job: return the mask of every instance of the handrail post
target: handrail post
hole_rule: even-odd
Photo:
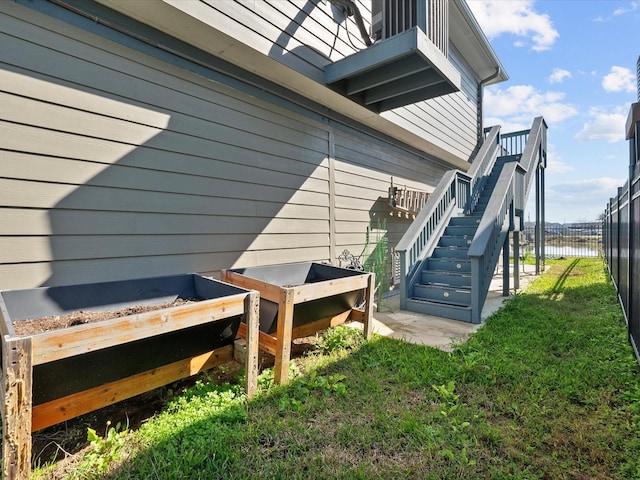
[[[483,276],[483,257],[471,257],[471,264],[472,284],[471,293],[471,319],[473,324],[480,324],[482,319],[481,318],[482,301],[481,296],[481,288],[477,288],[481,285],[481,280]]]
[[[407,258],[406,251],[403,250],[398,252],[400,257],[400,309],[402,310],[406,309],[406,300],[408,295],[407,288],[407,279],[408,272],[407,263]]]
[[[505,298],[509,296],[510,284],[510,277],[509,273],[510,268],[509,263],[509,235],[508,231],[503,244],[502,252],[503,270],[503,290],[502,294]]]

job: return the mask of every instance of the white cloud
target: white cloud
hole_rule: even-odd
[[[631,1],[629,5],[629,7],[621,7],[617,9],[613,12],[613,15],[616,16],[623,15],[627,13],[632,12],[640,8],[640,1]]]
[[[628,68],[617,66],[612,66],[610,73],[603,77],[602,85],[605,91],[610,92],[627,92],[632,93],[636,91],[636,79],[634,73]]]
[[[484,127],[491,127],[497,125],[501,126],[501,133],[506,133],[515,132],[523,130],[530,128],[533,119],[528,119],[530,120],[528,123],[512,122],[502,119],[495,117],[484,117]]]
[[[616,192],[617,188],[625,182],[625,179],[606,177],[594,178],[569,181],[554,185],[550,190],[555,195],[570,201],[582,201],[590,195],[601,195],[605,194],[610,197]]]
[[[559,174],[569,172],[574,170],[575,168],[562,161],[563,159],[561,155],[559,155],[555,147],[552,143],[548,143],[547,148],[547,163],[546,172],[548,173]]]
[[[553,25],[549,15],[535,12],[533,0],[512,0],[508,1],[496,0],[468,0],[468,4],[482,29],[489,38],[493,38],[505,33],[529,39],[533,42],[532,49],[537,51],[548,50],[559,36]],[[518,40],[515,46],[524,46],[523,40]]]
[[[625,136],[625,130],[626,116],[622,111],[621,107],[612,112],[608,112],[598,108],[592,108],[589,114],[590,120],[584,124],[582,130],[575,135],[574,139],[579,142],[594,141],[605,141],[609,143],[614,143],[624,140]]]
[[[501,118],[510,123],[524,123],[529,125],[533,118],[539,116],[544,116],[547,123],[557,123],[576,115],[579,111],[572,104],[562,102],[565,96],[564,92],[541,92],[531,85],[516,85],[503,90],[497,87],[490,87],[485,90],[484,102],[485,114],[489,117]]]
[[[547,221],[564,223],[584,220],[595,221],[604,210],[610,198],[615,195],[618,187],[624,185],[625,179],[621,178],[602,177],[564,182],[551,186],[547,185],[545,195],[546,212],[545,217]]]
[[[572,75],[570,71],[564,69],[556,68],[555,68],[551,74],[548,79],[550,83],[561,83],[564,79],[568,78],[572,78]]]

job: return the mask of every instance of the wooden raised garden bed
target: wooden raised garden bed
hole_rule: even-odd
[[[348,320],[361,321],[364,325],[364,337],[369,338],[372,325],[373,297],[375,281],[374,274],[313,262],[224,270],[222,276],[223,281],[260,292],[260,319],[259,348],[275,356],[274,376],[277,383],[286,383],[288,375],[288,367],[292,340],[310,335],[329,327],[341,324]],[[364,299],[364,309],[356,309],[358,299]],[[245,327],[240,325],[239,336],[245,335]]]
[[[0,327],[2,331],[3,431],[3,478],[29,478],[31,462],[31,432],[41,429],[171,383],[232,360],[234,344],[240,322],[247,325],[246,383],[248,395],[253,395],[257,386],[257,345],[259,293],[194,274],[179,275],[89,284],[0,291]],[[73,326],[18,335],[31,320],[70,315],[76,318]],[[82,312],[101,312],[106,319],[88,323],[81,322]],[[152,310],[126,315],[128,307],[139,309],[149,305]]]

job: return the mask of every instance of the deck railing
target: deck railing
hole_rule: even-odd
[[[405,308],[407,296],[422,260],[432,252],[442,231],[446,226],[450,218],[460,204],[459,198],[466,198],[470,183],[470,178],[465,174],[456,170],[450,170],[444,175],[439,184],[429,197],[425,205],[396,247],[396,251],[400,256],[400,273],[401,277],[400,296],[401,308]]]
[[[448,25],[449,11],[448,0],[373,0],[372,6],[373,14],[373,35],[376,40],[383,40],[400,34],[417,26],[422,30],[433,43],[444,55],[448,57],[449,30]]]
[[[481,313],[489,286],[506,236],[514,223],[512,206],[517,203],[522,203],[516,198],[522,195],[522,190],[517,188],[525,174],[524,170],[517,161],[506,163],[502,170],[490,200],[480,222],[478,229],[468,251],[468,255],[471,260],[471,267],[472,323],[481,323]]]
[[[500,126],[494,126],[486,131],[485,140],[474,160],[468,174],[471,178],[470,196],[464,207],[465,214],[471,214],[474,210],[487,178],[490,174],[498,154],[500,145]]]

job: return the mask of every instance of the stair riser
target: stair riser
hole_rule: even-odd
[[[471,276],[469,275],[460,274],[445,272],[437,272],[425,270],[421,274],[420,280],[422,284],[435,283],[459,287],[471,287]]]
[[[429,258],[427,261],[427,269],[432,270],[436,270],[453,272],[458,273],[469,273],[471,270],[471,263],[469,260],[451,259],[443,259]]]
[[[407,299],[407,309],[410,311],[463,321],[471,323],[472,321],[472,316],[470,307],[458,307],[439,304],[432,304],[424,302]]]
[[[413,297],[420,299],[428,300],[465,306],[469,306],[471,303],[471,295],[469,291],[459,290],[452,288],[424,285],[416,285],[414,288]]]
[[[449,221],[449,226],[455,226],[476,227],[480,222],[480,217],[472,216],[466,216],[464,217],[457,217],[451,218],[450,223]]]
[[[473,238],[472,236],[462,237],[453,237],[443,236],[440,240],[438,246],[447,247],[461,247],[468,248],[471,244]]]
[[[464,259],[468,258],[468,248],[446,247],[437,247],[434,249],[433,256],[435,258],[447,258]]]
[[[473,237],[477,229],[477,226],[447,226],[444,233],[445,236],[468,236]]]

